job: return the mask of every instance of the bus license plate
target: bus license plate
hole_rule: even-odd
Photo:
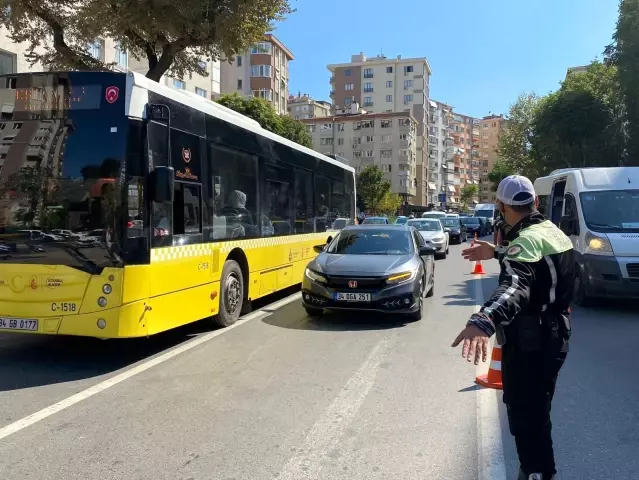
[[[336,301],[359,302],[371,302],[371,293],[336,293],[335,296]]]
[[[38,331],[38,320],[30,319],[18,319],[12,318],[0,317],[0,329],[18,330],[33,331]]]

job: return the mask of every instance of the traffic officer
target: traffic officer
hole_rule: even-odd
[[[453,342],[453,348],[463,342],[462,357],[478,365],[480,357],[486,363],[489,337],[496,333],[496,342],[502,346],[502,362],[503,400],[506,405],[511,433],[515,438],[521,468],[519,480],[551,480],[556,473],[551,433],[551,404],[558,374],[566,358],[571,329],[569,307],[573,293],[574,263],[571,240],[537,211],[538,202],[530,179],[516,175],[505,178],[499,185],[497,193],[497,205],[506,225],[505,241],[507,246],[501,255],[489,242],[477,241],[462,253],[465,258],[473,261],[499,258],[501,267],[499,285],[480,311],[472,315],[465,328]]]

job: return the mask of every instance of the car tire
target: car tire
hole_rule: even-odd
[[[575,304],[581,307],[586,307],[594,305],[593,299],[589,297],[584,285],[583,278],[583,274],[581,268],[578,266],[576,266],[576,271],[575,282],[574,287],[573,300]]]
[[[418,310],[409,314],[410,319],[414,321],[418,321],[422,319],[423,314],[424,302],[423,293],[421,293],[419,297],[419,306]]]
[[[304,309],[306,313],[309,317],[314,318],[320,317],[323,315],[324,311],[321,309],[317,309],[309,307],[304,306]]]
[[[449,248],[450,244],[449,242],[446,246],[446,252],[444,253],[448,254],[449,252]]]
[[[220,303],[218,315],[212,318],[216,326],[227,327],[233,325],[239,318],[242,311],[244,300],[244,288],[243,275],[240,267],[238,263],[232,260],[227,260],[224,265],[221,278],[220,293]]]
[[[432,283],[430,288],[426,294],[427,299],[428,298],[433,297],[433,296],[435,292],[435,282],[434,271],[431,277],[431,281]]]

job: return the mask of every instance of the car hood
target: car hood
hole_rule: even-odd
[[[413,254],[403,255],[343,255],[320,253],[312,263],[311,268],[319,272],[331,275],[356,275],[361,276],[390,274],[396,269],[409,262],[413,259]]]
[[[434,238],[435,237],[441,237],[445,236],[443,232],[433,231],[420,231],[421,236],[426,240],[430,240]]]
[[[466,224],[467,229],[471,230],[475,229],[479,229],[480,228],[480,224]]]
[[[450,229],[450,233],[455,234],[459,234],[461,231],[462,230],[458,227],[446,227]]]

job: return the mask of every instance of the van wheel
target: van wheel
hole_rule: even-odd
[[[215,324],[221,327],[227,327],[233,325],[238,319],[242,311],[244,300],[244,287],[242,271],[238,263],[232,260],[229,260],[225,262],[221,277],[220,294],[220,303],[219,314],[213,318]]]
[[[593,300],[588,295],[585,289],[581,268],[577,265],[576,270],[577,274],[576,274],[574,287],[573,300],[576,305],[583,307],[587,307],[593,305]]]

